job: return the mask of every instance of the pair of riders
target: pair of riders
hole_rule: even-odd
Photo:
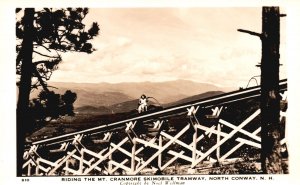
[[[143,94],[139,100],[138,107],[138,113],[141,113],[147,111],[147,108],[148,104],[147,106],[148,100],[149,97],[145,97],[147,96]]]

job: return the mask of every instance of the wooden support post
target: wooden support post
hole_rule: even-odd
[[[27,176],[31,176],[31,163],[29,163],[28,166]]]
[[[68,172],[69,166],[69,160],[70,159],[66,160],[66,164],[65,168],[66,170],[65,171],[65,175],[69,175],[69,170]]]
[[[193,141],[192,148],[193,146],[192,157],[193,162],[192,160],[192,167],[196,161],[197,157],[197,128],[195,125],[194,127]]]
[[[81,154],[79,164],[79,172],[77,173],[82,174],[83,172],[83,168],[84,154],[84,150],[83,147],[80,151],[80,156]]]
[[[37,159],[36,164],[35,175],[38,176],[39,174],[39,169],[40,161],[41,160]]]
[[[132,174],[135,170],[135,160],[136,146],[136,140],[137,139],[133,138],[132,143],[133,145],[132,146],[131,161],[131,172]]]
[[[111,160],[112,162],[112,155],[114,154],[111,153],[108,158],[109,160],[108,164],[108,168],[109,172],[113,173],[112,172],[112,165]],[[112,147],[110,145],[109,147],[109,151],[111,151]]]
[[[162,163],[162,154],[161,152],[158,156],[158,166],[161,171]],[[163,139],[162,141],[162,135],[159,135],[159,148],[162,148],[162,143]]]
[[[218,123],[217,128],[217,144],[219,144],[220,140],[221,127],[220,123]],[[219,162],[220,159],[220,146],[222,145],[219,145],[216,150],[216,156],[219,163],[220,161]]]

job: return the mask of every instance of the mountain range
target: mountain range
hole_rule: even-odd
[[[185,80],[175,80],[177,81],[159,82],[131,82],[111,84],[112,83],[82,83],[60,82],[49,82],[48,85],[55,88],[49,89],[61,94],[68,90],[70,90],[77,93],[77,99],[74,105],[77,112],[94,112],[109,113],[114,111],[119,112],[137,107],[138,98],[143,94],[145,94],[149,97],[153,97],[152,103],[162,105],[168,106],[189,101],[190,99],[201,98],[214,95],[231,90],[232,89],[219,87],[215,85],[207,83],[201,83]],[[37,96],[38,91],[34,91],[32,97]]]

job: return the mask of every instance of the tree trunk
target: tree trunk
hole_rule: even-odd
[[[268,174],[275,174],[282,173],[281,161],[280,146],[280,130],[281,130],[279,118],[280,116],[280,106],[279,83],[279,60],[280,56],[279,52],[280,24],[280,18],[279,7],[263,7],[262,12],[262,37],[261,35],[262,43],[262,50],[261,73],[261,122],[262,128],[261,132],[262,144],[261,159],[262,169],[263,173]]]
[[[33,40],[33,30],[34,8],[26,8],[24,12],[24,16],[23,20],[24,22],[24,38],[22,44],[22,54],[23,52],[21,71],[21,77],[19,87],[19,93],[17,107],[17,176],[21,176],[22,174],[23,157],[25,140],[25,136],[29,126],[31,119],[29,108],[29,97],[31,89],[32,67]]]

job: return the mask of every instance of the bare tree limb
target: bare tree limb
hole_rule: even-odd
[[[238,29],[237,31],[250,34],[251,35],[257,36],[261,38],[262,36],[262,34],[255,32],[247,30],[242,29]]]

